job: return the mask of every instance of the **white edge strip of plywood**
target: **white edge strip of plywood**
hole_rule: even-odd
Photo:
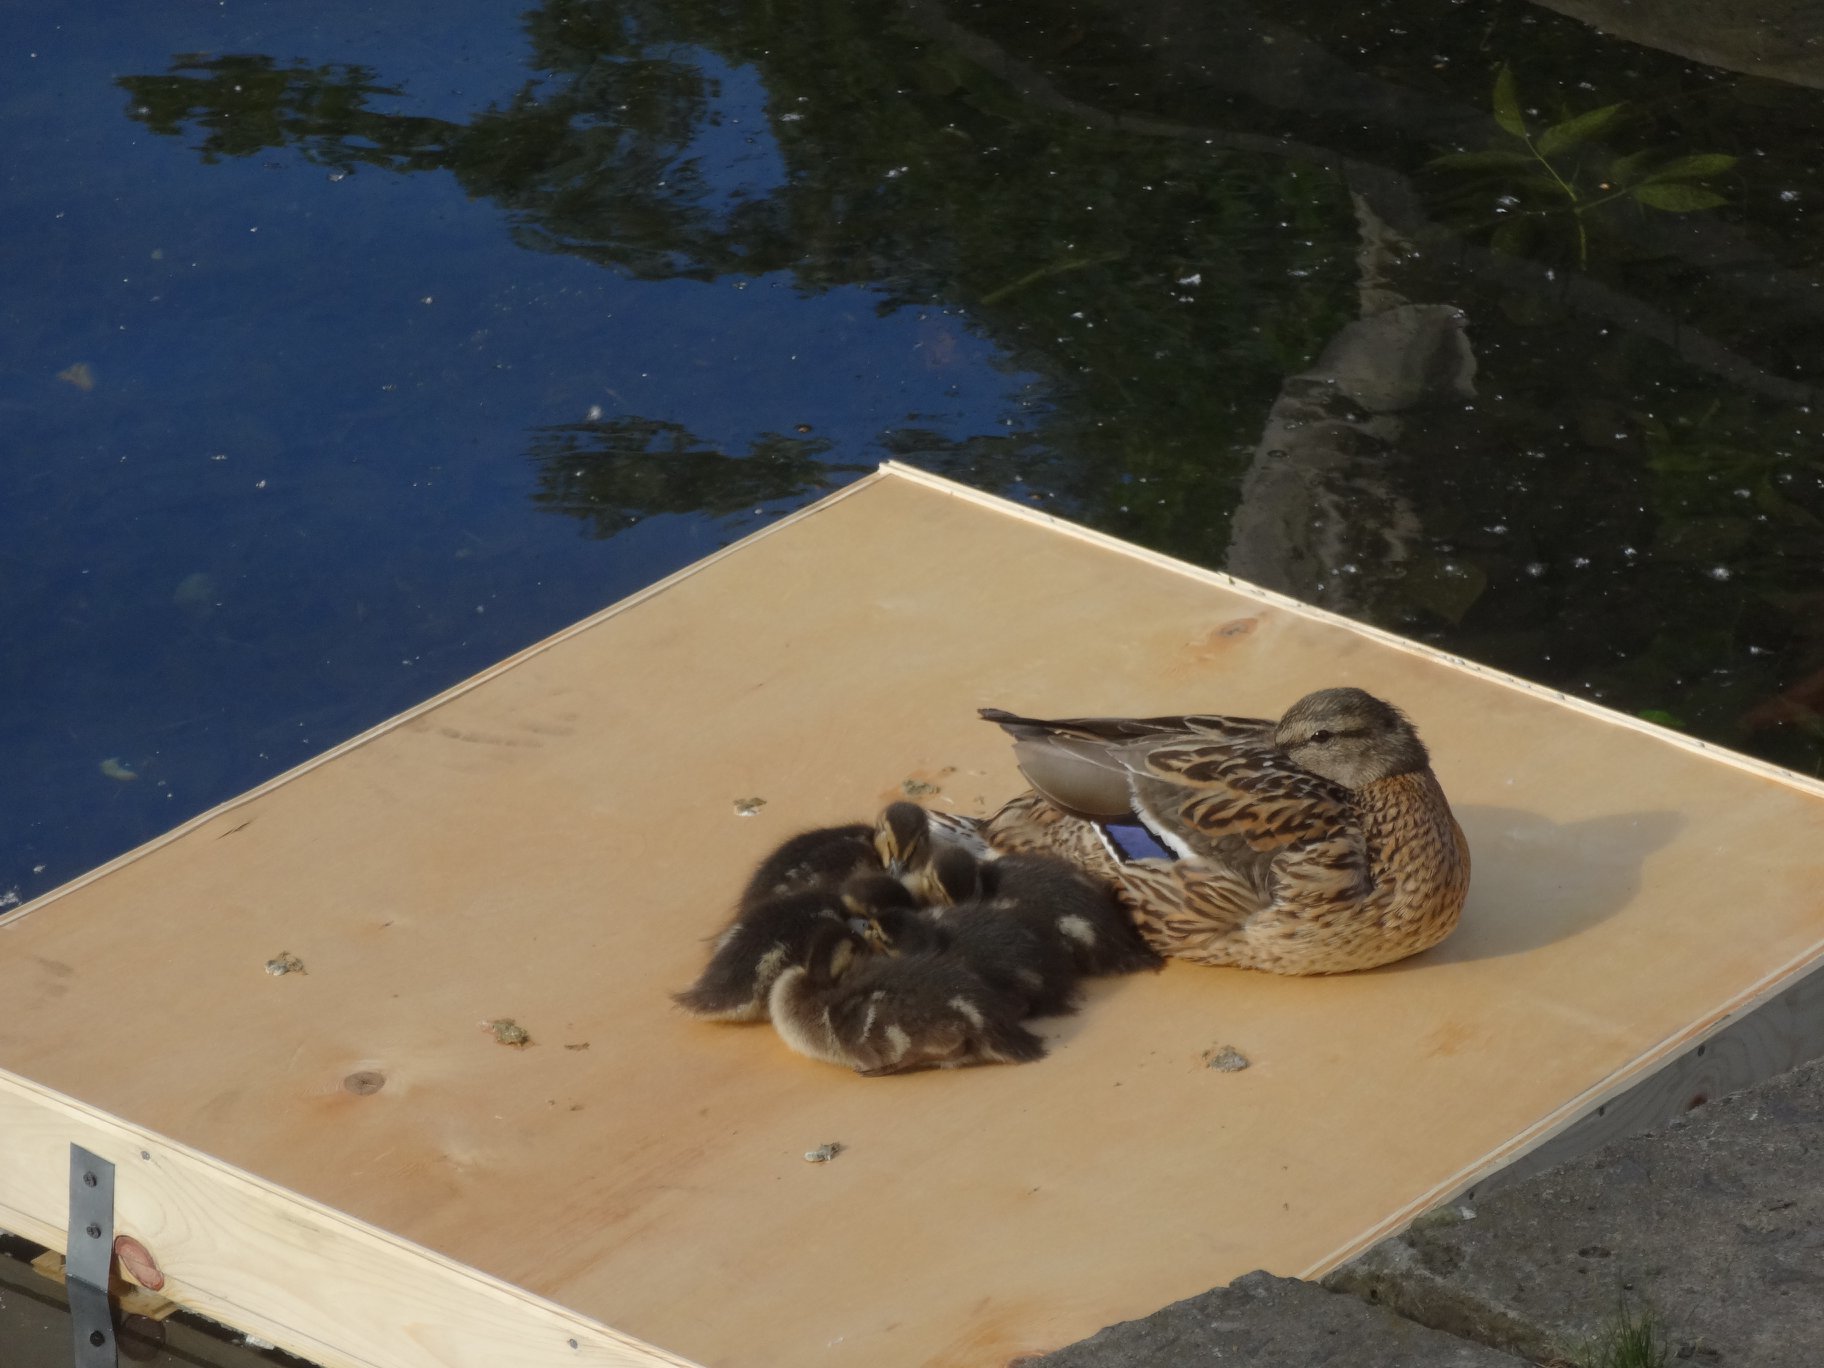
[[[75,1142],[116,1165],[116,1232],[142,1241],[167,1277],[161,1293],[189,1308],[330,1368],[691,1368],[692,1364],[546,1300],[9,1072],[0,1069],[0,1225],[50,1248],[66,1250],[70,1143]]]
[[[27,902],[0,917],[1,933],[40,909],[281,786],[420,717],[567,640],[665,592],[717,562],[808,517],[812,517],[887,476],[885,466],[679,570],[516,653],[282,773],[190,819],[155,838]]]
[[[1639,1077],[1522,1156],[1481,1174],[1445,1201],[1467,1195],[1472,1201],[1622,1138],[1662,1128],[1699,1105],[1732,1094],[1824,1055],[1824,969],[1813,968],[1789,983],[1778,995],[1732,1017],[1720,1030],[1691,1044],[1657,1069]]]
[[[1678,1054],[1752,1018],[1756,1012],[1812,974],[1824,974],[1818,963],[1824,947],[1821,939],[1721,1010],[1665,1038],[1502,1144],[1424,1192],[1293,1276],[1308,1279],[1321,1277],[1408,1226],[1418,1216],[1473,1189],[1490,1176],[1589,1119]],[[1800,1048],[1762,1072],[1757,1070],[1731,1081],[1734,1088],[1745,1087],[1815,1056],[1815,1050]],[[1636,1132],[1633,1127],[1590,1138],[1588,1148]],[[1649,1119],[1640,1129],[1653,1129],[1661,1122]]]
[[[1036,510],[897,462],[887,462],[879,471],[930,487],[1162,569],[1223,588],[1302,617],[1329,625],[1611,724],[1650,736],[1660,743],[1695,752],[1712,761],[1736,767],[1818,797],[1824,797],[1824,782],[1500,671],[1228,575],[1194,565]]]

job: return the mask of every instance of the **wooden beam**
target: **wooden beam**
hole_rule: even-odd
[[[67,1233],[57,1213],[67,1209],[71,1141],[116,1164],[116,1230],[137,1237],[153,1252],[174,1300],[223,1324],[252,1333],[328,1368],[693,1368],[684,1360],[188,1148],[0,1069],[0,1226],[57,1251],[67,1250]]]
[[[117,1266],[110,1276],[109,1296],[122,1313],[158,1321],[167,1319],[179,1310],[177,1303],[134,1283],[122,1275]],[[31,1261],[30,1267],[42,1277],[60,1286],[68,1282],[65,1255],[50,1249]]]

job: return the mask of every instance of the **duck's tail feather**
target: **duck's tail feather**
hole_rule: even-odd
[[[1156,733],[1147,719],[1070,719],[1054,721],[1026,718],[997,709],[982,709],[983,717],[1000,725],[1014,740],[1015,759],[1029,783],[1055,805],[1078,816],[1097,818],[1128,818],[1133,802],[1123,747]]]

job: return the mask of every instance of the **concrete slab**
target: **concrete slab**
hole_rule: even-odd
[[[1385,1308],[1329,1292],[1314,1284],[1254,1271],[1228,1285],[1173,1304],[1148,1317],[1111,1326],[1092,1337],[1045,1356],[1020,1360],[1020,1368],[1180,1368],[1211,1361],[1242,1368],[1325,1368],[1519,1368],[1521,1359],[1407,1321]]]
[[[1824,1354],[1824,1059],[1694,1111],[1662,1132],[1623,1140],[1478,1202],[1470,1220],[1451,1208],[1380,1244],[1324,1279],[1327,1286],[1372,1300],[1415,1321],[1534,1358],[1545,1358],[1587,1339],[1616,1317],[1621,1302],[1652,1309],[1678,1361],[1763,1368],[1812,1368]]]

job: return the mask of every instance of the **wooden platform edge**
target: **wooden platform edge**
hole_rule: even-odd
[[[1750,1085],[1824,1054],[1824,943],[1822,939],[1726,1007],[1651,1047],[1573,1099],[1316,1262],[1290,1275],[1310,1280],[1320,1278],[1408,1226],[1423,1213],[1467,1195],[1495,1190],[1617,1139],[1660,1126],[1693,1105],[1688,1088],[1704,1090],[1701,1102]]]
[[[32,1263],[21,1262],[0,1247],[0,1343],[8,1353],[5,1364],[58,1364],[69,1357],[69,1326],[61,1312],[66,1299],[62,1290]],[[120,1361],[136,1363],[135,1348],[156,1348],[160,1356],[153,1361],[168,1368],[180,1365],[207,1365],[211,1368],[273,1368],[273,1359],[258,1346],[262,1341],[237,1340],[215,1323],[175,1315],[158,1322],[156,1333],[150,1334],[130,1321],[122,1325]],[[129,1317],[139,1314],[131,1305],[121,1304],[121,1312]],[[53,1254],[41,1258],[63,1258]]]
[[[1623,728],[1649,735],[1661,742],[1746,771],[1815,796],[1824,797],[1823,781],[1530,681],[1228,575],[1155,552],[1059,517],[983,492],[905,464],[888,461],[881,466],[879,473],[892,475],[1010,515],[1113,552],[1223,588],[1309,620],[1340,628],[1396,649]],[[1206,706],[1220,710],[1221,700],[1210,700]]]
[[[1770,998],[1656,1067],[1654,1071],[1590,1110],[1532,1150],[1451,1195],[1475,1200],[1591,1151],[1613,1140],[1661,1128],[1698,1106],[1776,1076],[1824,1055],[1824,968],[1813,968]]]
[[[184,1307],[330,1368],[653,1368],[697,1368],[686,1360],[17,1075],[0,1069],[0,1226],[54,1250],[66,1251],[70,1143],[77,1143],[116,1165],[116,1230],[143,1242],[166,1277],[162,1294]]]

